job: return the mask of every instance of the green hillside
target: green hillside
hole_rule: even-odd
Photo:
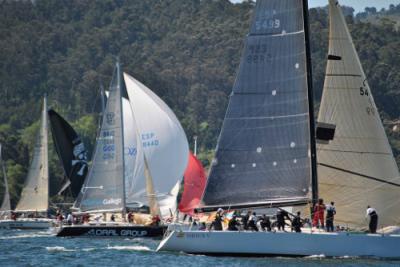
[[[200,157],[207,165],[214,148],[238,66],[244,38],[248,30],[253,3],[232,4],[227,0],[153,0],[139,1],[117,0],[58,0],[14,1],[0,1],[0,141],[3,145],[13,204],[17,200],[26,174],[37,128],[43,94],[48,93],[49,105],[66,117],[77,129],[90,149],[93,145],[100,105],[99,89],[100,83],[106,87],[110,83],[115,56],[119,55],[124,71],[139,79],[163,99],[174,111],[181,121],[190,141],[195,134],[199,136]],[[393,120],[399,117],[400,92],[400,35],[392,22],[373,23],[349,17],[349,24],[378,107],[383,119]],[[315,94],[318,100],[321,95],[327,51],[327,12],[322,9],[310,9],[312,56]],[[52,192],[56,192],[63,173],[52,147],[50,167]],[[388,130],[396,155],[400,155],[399,133]]]

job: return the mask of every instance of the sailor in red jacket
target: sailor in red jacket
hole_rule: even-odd
[[[324,227],[324,212],[326,208],[323,202],[323,199],[319,199],[317,204],[314,207],[313,224],[314,227],[319,227],[320,225],[323,229]]]

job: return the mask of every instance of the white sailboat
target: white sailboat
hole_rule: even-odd
[[[36,143],[34,148],[32,161],[28,173],[21,195],[20,199],[14,211],[16,213],[21,215],[15,220],[7,220],[0,221],[0,227],[11,228],[41,229],[53,226],[54,220],[46,218],[49,207],[49,183],[48,160],[48,136],[47,107],[47,97],[45,96],[44,98],[40,129],[36,139]]]
[[[76,225],[63,227],[57,236],[114,236],[145,237],[162,236],[167,226],[153,226],[141,224],[130,224],[125,222],[125,211],[130,208],[139,208],[145,205],[149,207],[151,216],[161,215],[160,204],[166,203],[169,208],[172,203],[163,201],[172,196],[168,193],[182,177],[188,159],[188,146],[186,137],[180,124],[170,109],[153,93],[146,87],[125,73],[123,80],[118,63],[105,109],[100,135],[97,141],[93,162],[81,192],[74,206],[81,212],[90,213],[122,213],[120,221],[116,223],[103,220],[98,223],[92,222],[88,225]]]
[[[129,75],[124,72],[124,80],[126,84],[127,92],[129,95],[122,98],[122,104],[124,125],[125,165],[125,182],[127,202],[127,207],[144,207],[148,202],[144,169],[144,157],[140,157],[143,153],[152,167],[151,169],[152,179],[156,189],[155,195],[160,208],[162,218],[168,218],[176,209],[176,198],[178,193],[184,166],[188,165],[185,156],[188,152],[188,143],[183,129],[175,115],[172,111],[163,101],[144,85]],[[108,98],[109,93],[107,90],[105,93]],[[137,122],[133,113],[137,114]],[[137,141],[142,138],[142,143]],[[146,117],[141,115],[146,113]]]
[[[330,0],[330,21],[329,52],[322,100],[318,120],[322,126],[317,128],[317,132],[330,132],[322,125],[327,125],[334,129],[333,135],[327,140],[318,140],[318,171],[320,196],[328,201],[333,200],[339,212],[335,217],[336,224],[355,229],[361,229],[366,227],[365,212],[367,205],[373,206],[379,214],[380,227],[400,225],[400,214],[398,206],[400,199],[400,174],[385,132],[367,80],[339,5],[336,1]]]
[[[219,138],[214,163],[210,171],[203,199],[203,210],[214,210],[219,207],[237,209],[261,206],[270,207],[292,206],[318,199],[317,166],[312,108],[312,98],[307,29],[307,1],[295,0],[257,0],[250,33],[247,38],[238,75],[233,90],[221,134]],[[326,199],[339,202],[337,219],[341,222],[355,227],[367,222],[364,220],[366,204],[375,205],[381,209],[382,226],[398,223],[399,211],[389,205],[399,201],[400,191],[397,187],[399,175],[363,72],[342,14],[337,1],[329,0],[331,26],[329,59],[320,116],[321,123],[318,128],[318,150],[320,195]],[[302,256],[323,255],[330,257],[357,256],[392,258],[400,258],[400,235],[339,232],[331,233],[307,231],[302,233],[229,231],[196,231],[171,229],[159,246],[157,251],[182,251],[195,254],[228,255]],[[345,147],[359,152],[354,155],[344,151]],[[367,167],[359,161],[362,156],[367,160]]]
[[[10,200],[9,189],[8,184],[6,171],[5,164],[2,157],[2,147],[0,143],[0,159],[3,177],[4,189],[3,199],[2,203],[0,207],[0,220],[5,220],[10,219],[11,211],[11,205]]]

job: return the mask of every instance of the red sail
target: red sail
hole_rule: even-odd
[[[178,207],[180,212],[191,215],[193,215],[195,207],[197,208],[201,200],[202,195],[206,184],[206,176],[205,171],[200,161],[190,152],[188,165],[185,171],[184,176],[184,188],[181,200]]]

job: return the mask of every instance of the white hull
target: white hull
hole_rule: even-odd
[[[15,221],[13,220],[0,220],[0,228],[13,229],[47,229],[55,226],[55,220],[40,218],[36,218],[38,219],[31,218],[33,219],[19,219]]]
[[[342,257],[346,256],[363,257],[396,258],[400,258],[400,235],[359,234],[341,233],[306,233],[266,232],[255,232],[245,231],[241,232],[221,231],[171,231],[160,244],[157,251],[181,251],[192,254],[252,256],[300,256],[323,255],[329,257]]]

